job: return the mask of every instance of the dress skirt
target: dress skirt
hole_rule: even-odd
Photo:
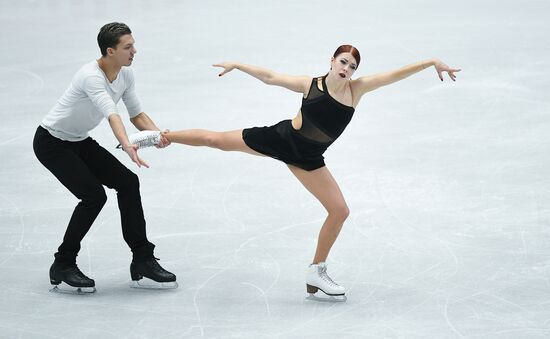
[[[292,125],[290,120],[284,120],[272,126],[258,127],[247,128],[243,130],[242,135],[244,142],[252,149],[260,153],[278,160],[282,161],[287,164],[296,166],[308,171],[312,171],[325,166],[323,154],[329,145],[308,139],[301,135],[299,130],[295,130]]]

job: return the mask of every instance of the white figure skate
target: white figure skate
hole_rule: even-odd
[[[155,131],[145,130],[129,135],[128,138],[130,143],[137,145],[139,149],[154,146],[159,144],[161,139],[161,131]],[[115,148],[123,148],[120,144]]]
[[[331,297],[328,301],[344,301],[346,300],[344,287],[337,284],[327,275],[327,264],[323,262],[316,264],[310,264],[307,271],[306,282],[307,291],[310,295],[309,299],[318,300],[324,300],[324,299],[315,297],[314,294],[320,290],[327,295]]]

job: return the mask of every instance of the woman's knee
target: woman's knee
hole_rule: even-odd
[[[203,142],[205,146],[213,148],[218,148],[218,146],[220,143],[219,137],[216,132],[205,132],[203,136]]]
[[[205,144],[209,147],[219,149],[224,151],[228,151],[231,150],[228,144],[228,141],[226,137],[223,133],[219,132],[208,132],[205,136]]]
[[[342,222],[344,222],[348,217],[350,213],[349,207],[344,203],[335,207],[329,211],[329,215],[338,220]]]

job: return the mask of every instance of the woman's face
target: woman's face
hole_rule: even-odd
[[[357,61],[350,52],[344,52],[331,59],[331,71],[334,76],[343,80],[345,79],[349,80],[357,68]]]

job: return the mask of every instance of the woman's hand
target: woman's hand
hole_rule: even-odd
[[[445,80],[444,79],[443,76],[443,72],[447,72],[451,80],[456,81],[456,77],[454,73],[461,71],[461,69],[457,69],[451,68],[440,60],[436,59],[434,62],[434,65],[441,81]]]
[[[221,62],[223,63],[213,64],[214,67],[221,67],[225,69],[218,75],[221,76],[231,71],[236,68],[236,63],[225,62]]]

